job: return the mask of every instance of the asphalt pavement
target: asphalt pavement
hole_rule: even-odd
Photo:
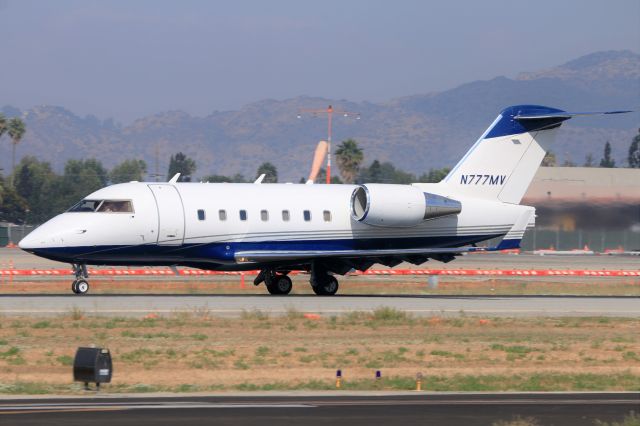
[[[79,310],[88,315],[139,317],[151,314],[165,315],[182,312],[206,312],[214,316],[236,318],[255,310],[276,316],[285,315],[294,309],[299,312],[326,315],[338,315],[354,311],[371,311],[381,307],[389,307],[418,316],[459,316],[464,315],[502,317],[544,317],[585,316],[640,317],[640,297],[546,296],[437,296],[430,295],[366,296],[341,295],[326,297],[311,295],[282,296],[262,295],[170,295],[155,294],[134,295],[77,295],[0,295],[0,314],[7,315],[57,316]]]
[[[26,400],[0,400],[0,425],[89,425],[93,426],[134,425],[278,425],[282,424],[309,425],[347,424],[351,426],[390,425],[490,425],[495,422],[512,420],[518,417],[535,419],[541,425],[581,426],[594,424],[596,420],[611,422],[618,421],[633,411],[640,412],[640,393],[475,393],[448,394],[426,393],[377,395],[377,393],[355,395],[288,395],[204,396],[170,397],[155,396],[122,398],[118,397],[60,398]]]

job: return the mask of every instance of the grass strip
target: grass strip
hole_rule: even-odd
[[[529,375],[520,374],[512,375],[475,375],[423,376],[422,391],[496,392],[517,391],[640,391],[640,376],[629,373],[609,374],[570,374],[536,373]],[[336,389],[334,380],[321,380],[297,381],[245,382],[231,385],[213,384],[204,386],[185,383],[174,386],[166,386],[140,383],[129,385],[122,384],[104,385],[102,389],[107,393],[196,392],[227,391],[275,391],[306,390],[327,391]],[[415,377],[392,376],[387,378],[350,380],[346,376],[341,383],[341,390],[366,391],[410,391],[416,389]],[[66,384],[48,384],[29,382],[0,383],[0,394],[14,395],[65,394],[85,393],[80,383]]]

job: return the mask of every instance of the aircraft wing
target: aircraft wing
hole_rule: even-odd
[[[459,247],[457,248],[429,248],[395,249],[355,250],[325,250],[311,251],[307,250],[301,251],[270,251],[266,250],[260,251],[246,251],[236,252],[235,257],[237,262],[242,263],[250,263],[284,261],[314,259],[322,259],[341,258],[345,259],[356,258],[377,258],[390,256],[394,257],[444,254],[453,255],[471,252],[486,251],[496,250],[493,248],[469,247]]]

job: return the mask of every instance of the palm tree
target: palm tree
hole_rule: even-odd
[[[26,130],[24,122],[18,117],[14,117],[9,120],[7,126],[7,132],[10,137],[12,141],[12,175],[15,170],[15,158],[16,146],[21,140]]]
[[[1,113],[0,114],[0,138],[7,130],[7,120],[5,116]]]
[[[361,164],[363,160],[363,152],[354,139],[347,139],[340,144],[337,149],[335,154],[341,176],[343,177],[346,183],[352,183],[357,175]]]

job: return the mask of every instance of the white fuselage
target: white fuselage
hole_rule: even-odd
[[[133,182],[104,188],[87,196],[85,200],[132,200],[132,212],[65,212],[39,227],[21,242],[22,246],[43,256],[62,261],[113,264],[182,264],[217,269],[247,268],[235,260],[235,253],[244,250],[296,250],[402,249],[422,247],[458,247],[507,234],[528,207],[467,197],[455,197],[446,186],[439,184],[415,184],[420,190],[434,194],[456,198],[463,205],[460,214],[423,221],[418,226],[404,227],[371,226],[353,219],[349,202],[356,185],[240,184],[179,183],[143,183]]]

